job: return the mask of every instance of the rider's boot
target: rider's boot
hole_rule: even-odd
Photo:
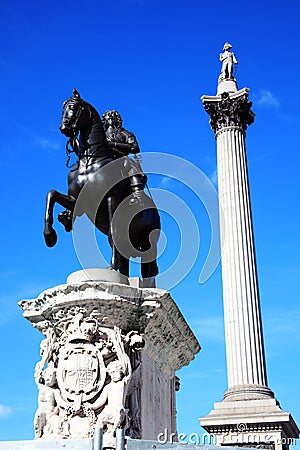
[[[144,194],[143,190],[145,185],[144,178],[144,176],[140,174],[136,174],[130,177],[130,182],[133,193],[131,198],[129,202],[129,205],[134,205],[138,204],[143,207],[144,206],[143,197],[144,199]]]

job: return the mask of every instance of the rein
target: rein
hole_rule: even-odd
[[[66,153],[67,157],[66,166],[67,168],[71,168],[71,166],[69,166],[69,164],[71,157],[71,153],[77,153],[73,148],[71,141],[71,137],[66,143]],[[69,147],[70,145],[71,147],[71,148]]]
[[[76,134],[75,135],[75,130],[77,126],[80,116],[86,106],[91,119],[92,113],[88,104],[82,100],[76,99],[79,104],[79,106],[76,112],[75,119],[72,125],[73,133],[74,131],[74,136],[69,139],[66,143],[66,153],[67,157],[66,166],[69,168],[73,167],[69,165],[71,157],[71,153],[75,153],[78,158],[77,163],[77,167],[72,170],[77,170],[79,166],[79,161],[86,156],[87,160],[86,166],[90,165],[89,164],[89,159],[94,157],[95,158],[101,158],[93,155],[93,154],[89,155],[87,152],[88,149],[101,143],[100,141],[92,144],[85,143],[84,145],[80,145]]]
[[[93,158],[100,159],[102,158],[99,156],[95,156],[92,152],[92,154],[85,153],[88,149],[101,143],[100,141],[92,144],[87,143],[80,147],[84,150],[83,151],[79,151],[80,146],[78,141],[77,136],[74,137],[69,139],[66,144],[66,154],[67,156],[66,167],[70,168],[73,166],[69,166],[69,164],[71,157],[71,153],[75,153],[78,156],[77,167],[72,170],[77,170],[79,166],[79,161],[86,156],[87,160],[86,166],[90,165],[89,164],[89,159]]]

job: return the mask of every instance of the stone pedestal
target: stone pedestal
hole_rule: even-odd
[[[144,439],[155,439],[166,428],[171,433],[176,433],[175,384],[175,371],[188,364],[200,349],[198,342],[168,292],[154,288],[144,289],[130,285],[131,280],[136,286],[136,280],[125,279],[107,270],[109,279],[115,281],[97,281],[97,276],[103,280],[107,271],[89,271],[78,272],[69,276],[67,283],[44,291],[37,299],[19,302],[25,317],[46,337],[41,344],[41,361],[36,364],[35,377],[39,390],[39,404],[35,419],[36,438],[54,439],[61,438],[77,439],[92,437],[95,426],[105,429],[104,444],[111,445],[115,442],[114,434],[117,427],[125,428],[128,437]]]
[[[209,433],[213,435],[216,445],[226,445],[257,448],[271,449],[275,450],[288,449],[290,445],[295,444],[299,431],[290,413],[284,412],[278,403],[275,398],[267,397],[263,396],[255,400],[251,398],[247,399],[244,395],[244,400],[238,400],[226,401],[226,396],[223,401],[214,404],[214,409],[205,417],[201,419],[201,424]]]
[[[217,95],[220,95],[225,92],[232,93],[237,92],[238,90],[237,86],[236,81],[235,79],[221,79],[218,84],[217,91]]]
[[[201,418],[201,424],[207,431],[215,436],[216,442],[221,445],[236,445],[269,448],[288,448],[288,444],[299,435],[299,431],[290,414],[282,411],[267,384],[266,368],[256,264],[246,154],[245,139],[247,126],[253,123],[254,117],[248,97],[248,88],[234,91],[234,79],[229,83],[225,80],[218,85],[218,96],[203,96],[202,100],[204,107],[210,116],[210,123],[217,141],[218,183],[220,210],[220,233],[222,248],[222,273],[226,350],[227,361],[228,389],[225,393],[223,402],[216,403],[213,411],[208,416]]]

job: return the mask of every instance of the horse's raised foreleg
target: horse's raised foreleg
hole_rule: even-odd
[[[53,227],[53,223],[54,221],[53,216],[53,212],[55,203],[57,203],[71,211],[73,211],[75,205],[76,199],[69,195],[62,194],[55,190],[52,190],[48,192],[46,199],[46,210],[45,217],[44,236],[47,247],[52,247],[56,244],[57,240],[57,235]]]

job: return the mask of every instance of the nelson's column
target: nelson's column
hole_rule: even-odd
[[[233,74],[237,61],[231,47],[227,41],[220,56],[222,67],[218,82],[217,96],[203,96],[201,100],[210,118],[210,125],[214,131],[217,145],[218,184],[220,212],[220,230],[222,249],[222,275],[228,381],[228,388],[222,401],[214,404],[214,409],[206,416],[200,419],[202,427],[215,437],[215,443],[221,445],[234,445],[274,449],[278,450],[287,448],[299,434],[299,430],[290,413],[283,411],[268,385],[267,379],[259,294],[252,223],[245,144],[246,128],[254,122],[254,114],[251,109],[252,103],[248,101],[249,88],[239,90]]]

